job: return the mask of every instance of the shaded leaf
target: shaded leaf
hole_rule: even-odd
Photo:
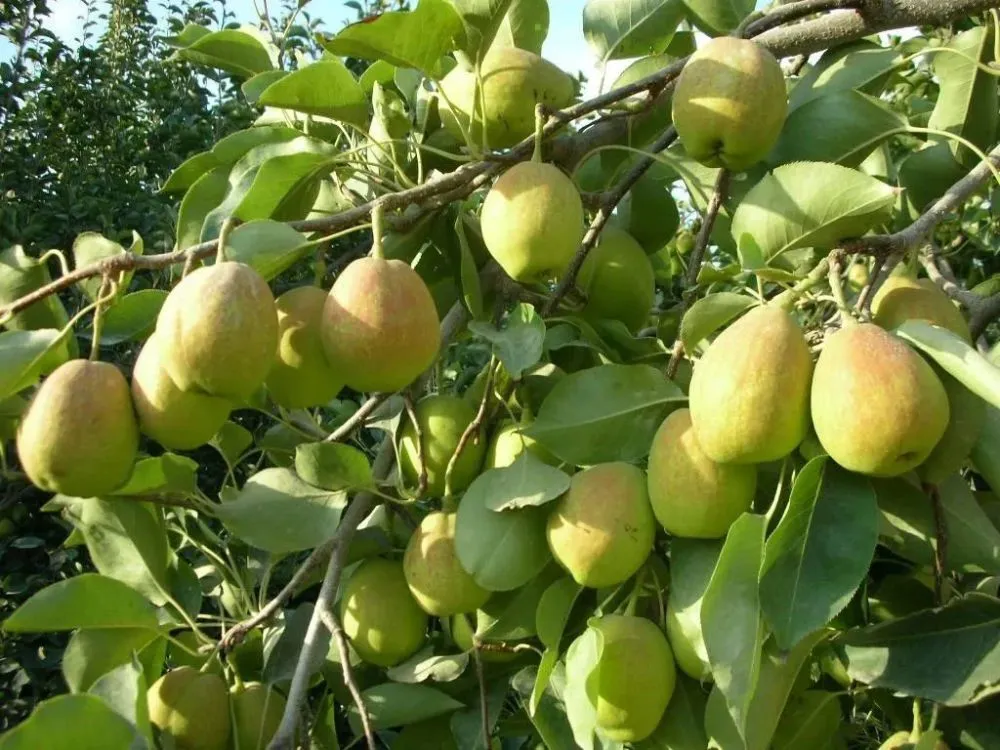
[[[140,459],[134,466],[132,474],[126,484],[111,494],[122,496],[133,496],[163,493],[193,493],[197,486],[198,463],[189,457],[170,453],[165,453],[159,456]]]
[[[374,481],[370,464],[365,454],[358,449],[346,444],[319,442],[300,445],[295,449],[295,469],[300,478],[313,486],[332,491],[374,487]]]
[[[414,684],[423,682],[429,679],[438,682],[450,682],[458,678],[466,668],[470,660],[470,655],[465,653],[442,655],[433,655],[428,648],[422,650],[409,659],[387,670],[387,676],[392,680],[399,683]]]
[[[42,747],[48,750],[103,750],[107,748],[131,748],[138,738],[134,729],[102,700],[96,696],[84,694],[62,695],[42,702],[27,719],[12,730],[0,737],[0,750],[37,750]]]
[[[866,40],[862,40],[827,50],[814,65],[809,68],[792,90],[789,97],[789,113],[815,98],[846,90],[858,89],[875,97],[881,92],[888,73],[896,66],[902,55],[899,50],[878,45]]]
[[[545,324],[532,305],[523,302],[517,304],[510,312],[502,329],[498,329],[488,322],[473,321],[469,323],[469,329],[474,333],[486,339],[492,344],[494,352],[512,378],[519,379],[524,370],[531,367],[539,362],[543,353],[546,329]]]
[[[494,47],[511,46],[530,51],[540,55],[549,30],[550,20],[548,0],[513,0],[495,36]]]
[[[398,726],[402,726],[456,711],[465,707],[463,704],[437,689],[418,684],[383,683],[362,691],[362,699],[371,719],[372,728],[377,730]],[[353,720],[357,721],[357,709],[352,705],[348,712]]]
[[[583,12],[583,33],[590,47],[601,61],[664,53],[684,15],[684,4],[679,0],[588,0]]]
[[[697,27],[712,36],[719,36],[734,30],[754,9],[755,3],[751,0],[685,0],[684,4],[688,11],[688,16]]]
[[[729,292],[721,292],[708,295],[696,301],[684,315],[681,321],[680,336],[686,352],[695,352],[698,344],[741,314],[758,303],[755,299],[746,295]]]
[[[116,629],[78,630],[71,635],[62,659],[61,666],[63,676],[71,692],[85,692],[102,675],[121,665],[130,661],[134,652],[140,651],[158,637],[155,631],[143,628],[129,629]]]
[[[651,736],[635,745],[636,750],[705,750],[708,746],[708,740],[704,727],[706,696],[697,682],[678,671],[674,692],[659,724]]]
[[[61,341],[65,337],[58,330],[50,329],[33,331],[12,330],[0,332],[0,399],[5,399],[37,382],[45,370],[49,369],[49,354],[57,351]]]
[[[111,346],[130,341],[141,341],[147,338],[153,331],[158,314],[169,292],[156,289],[145,289],[125,295],[117,300],[104,314],[101,338],[101,346]]]
[[[135,628],[156,629],[158,624],[155,610],[149,602],[131,587],[114,579],[94,573],[83,573],[72,578],[52,584],[33,595],[3,623],[3,628],[9,632],[39,632],[72,630],[80,628],[109,629]]]

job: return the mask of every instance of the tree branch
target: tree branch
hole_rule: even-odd
[[[369,715],[350,665],[350,654],[346,635],[336,613],[331,610],[319,610],[320,617],[324,624],[331,634],[337,646],[342,668],[342,676],[358,711],[369,750],[376,750],[377,747]]]
[[[744,28],[738,28],[734,35],[750,38],[758,36],[776,27],[793,22],[814,14],[826,11],[850,8],[854,8],[861,4],[863,0],[801,0],[778,6],[757,18],[750,17]]]

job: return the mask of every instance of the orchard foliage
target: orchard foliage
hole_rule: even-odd
[[[1000,17],[990,0],[909,0],[895,4],[809,0],[766,8],[713,0],[589,0],[581,28],[597,59],[630,64],[590,100],[577,79],[539,56],[550,25],[546,0],[421,0],[410,7],[353,3],[360,21],[325,34],[297,8],[257,26],[186,24],[166,38],[174,76],[212,75],[254,119],[190,153],[158,187],[177,204],[172,246],[155,254],[139,218],[125,213],[102,235],[64,215],[44,234],[12,221],[0,274],[0,434],[5,484],[38,489],[39,504],[73,529],[63,547],[85,550],[93,566],[37,591],[2,622],[6,634],[69,634],[60,666],[66,689],[0,738],[0,750],[19,748],[632,748],[682,750],[997,748],[1000,674],[1000,308],[995,201],[1000,180]],[[44,176],[56,194],[75,185],[73,174],[21,175],[26,191]],[[134,157],[134,142],[114,148],[118,165]]]

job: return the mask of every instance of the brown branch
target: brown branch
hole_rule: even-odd
[[[369,750],[376,750],[377,746],[369,714],[351,668],[347,638],[339,619],[331,609],[320,610],[321,619],[333,638],[337,646],[341,664],[342,677],[351,695],[359,714],[364,734]]]
[[[969,323],[970,332],[974,341],[980,337],[988,325],[1000,316],[1000,294],[995,294],[982,300],[973,311]]]
[[[856,302],[856,309],[861,316],[866,319],[872,301],[879,288],[894,268],[902,258],[902,253],[895,253],[876,258],[875,265],[867,283],[862,289]]]
[[[929,276],[948,296],[961,304],[968,312],[970,333],[973,341],[977,341],[991,322],[1000,317],[1000,294],[982,297],[960,286],[955,280],[949,269],[940,268],[947,263],[932,248],[920,254],[920,261]]]
[[[389,393],[378,393],[370,396],[351,417],[326,437],[324,442],[336,442],[342,440],[363,426],[368,417],[393,394]]]
[[[494,369],[494,363],[491,358],[484,385],[484,392],[475,417],[464,430],[447,465],[445,473],[445,497],[446,501],[450,499],[452,494],[451,478],[461,455],[469,441],[475,435],[480,438],[477,434],[481,429],[486,415],[492,388]]]
[[[408,417],[414,429],[414,433],[417,446],[417,463],[419,467],[419,474],[418,485],[416,491],[416,496],[418,499],[423,496],[427,489],[428,479],[427,468],[424,459],[424,450],[423,431],[419,423],[414,407],[412,399],[409,395],[404,395],[403,402]]]
[[[726,169],[719,169],[713,193],[706,208],[704,217],[692,250],[684,281],[685,292],[681,302],[681,317],[686,310],[691,297],[696,291],[697,280],[716,219],[728,192],[730,180],[730,172]],[[683,344],[679,335],[673,347],[666,371],[667,377],[671,379],[675,376],[683,354]]]
[[[947,524],[938,488],[934,485],[924,484],[924,490],[931,503],[933,514],[935,529],[934,560],[935,588],[935,594],[938,605],[943,604],[945,600],[945,593],[948,537]]]
[[[811,15],[827,11],[852,8],[864,4],[856,0],[798,0],[800,1],[778,6],[757,18],[751,16],[735,31],[733,35],[749,38],[758,36],[772,29],[804,18]]]

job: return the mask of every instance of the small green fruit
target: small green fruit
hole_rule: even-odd
[[[659,723],[676,687],[676,670],[672,652],[664,634],[652,621],[633,616],[607,615],[591,622],[591,626],[601,632],[603,647],[598,666],[592,675],[588,690],[595,704],[597,731],[613,742],[637,742],[649,736]]]
[[[23,418],[17,433],[17,450],[23,469],[33,484],[43,490],[78,497],[100,496],[121,487],[130,477],[138,449],[139,432],[127,382],[119,370],[111,364],[84,360],[72,360],[60,366],[42,383]]]
[[[556,66],[532,52],[512,47],[495,47],[488,52],[480,64],[481,91],[477,91],[476,73],[458,65],[441,80],[442,97],[439,101],[439,111],[444,127],[463,143],[462,129],[470,130],[471,139],[476,146],[483,144],[482,122],[485,122],[489,148],[508,148],[534,133],[536,104],[541,103],[551,108],[561,109],[572,101],[575,93],[572,79]]]
[[[787,312],[775,306],[762,306],[753,309],[731,325],[714,340],[695,367],[689,390],[689,408],[696,438],[704,453],[717,463],[762,463],[782,458],[795,449],[806,435],[808,423],[809,386],[814,364],[801,328]]]
[[[179,388],[186,391],[197,390],[231,400],[245,400],[261,386],[273,363],[277,346],[277,317],[271,292],[263,278],[247,264],[229,261],[196,269],[183,278],[169,294],[158,316],[156,330],[163,343],[164,366]]]
[[[279,693],[258,682],[248,682],[239,687],[233,687],[230,691],[230,698],[232,705],[234,750],[265,750],[278,729],[286,706],[286,699]]]
[[[432,364],[440,348],[439,318],[431,293],[419,275],[404,261],[365,257],[354,261],[338,276],[325,303],[321,329],[324,348],[331,368],[354,390],[373,392],[394,392],[408,385]]]
[[[547,523],[547,539],[554,558],[582,586],[601,588],[622,583],[638,571],[652,550],[656,523],[647,493],[645,477],[640,469],[623,461],[595,465],[573,476],[568,492],[555,502]]]
[[[280,296],[275,302],[278,318],[278,344],[276,360],[264,383],[275,403],[287,409],[305,408],[324,405],[334,398],[343,387],[343,383],[326,359],[321,333],[321,326],[327,293],[316,286],[304,286],[289,290]]]
[[[163,734],[171,738],[177,750],[226,750],[231,735],[229,695],[226,683],[218,674],[201,673],[191,667],[181,667],[164,674],[149,688],[147,696],[150,722]]]
[[[474,579],[461,565],[455,549],[456,517],[454,513],[434,512],[427,515],[411,536],[404,553],[403,566],[405,577],[411,593],[425,612],[441,617],[475,611],[489,599],[491,593],[478,585]]]
[[[908,320],[922,320],[950,330],[971,343],[971,337],[968,325],[960,310],[934,282],[928,279],[917,279],[901,274],[891,276],[885,280],[872,300],[871,307],[874,323],[887,330],[892,330]]]
[[[484,468],[489,469],[508,467],[512,465],[522,453],[526,451],[536,458],[552,466],[558,467],[562,462],[535,440],[523,433],[524,425],[516,424],[510,421],[505,421],[498,427],[493,436],[486,454]]]
[[[754,42],[732,37],[718,37],[708,42],[691,56],[680,74],[674,92],[672,108],[674,124],[681,142],[690,157],[709,167],[724,167],[733,171],[742,171],[762,160],[778,139],[787,114],[787,97],[784,76],[778,62],[765,48]]]
[[[624,231],[615,227],[606,227],[602,233],[598,243],[587,256],[578,274],[578,284],[588,297],[583,316],[591,320],[612,319],[621,321],[634,334],[645,324],[655,300],[655,281],[653,267],[644,250],[633,237]]]
[[[651,504],[657,519],[667,532],[675,536],[710,539],[724,536],[734,521],[751,507],[757,483],[757,470],[755,465],[718,464],[706,456],[697,442],[688,409],[681,409],[669,414],[654,436],[648,461],[648,487]]]
[[[465,399],[452,395],[436,394],[422,399],[414,409],[422,435],[423,463],[427,473],[427,493],[441,498],[445,493],[446,470],[463,433],[475,418],[475,412]],[[451,490],[456,492],[466,488],[478,474],[486,451],[485,441],[482,435],[474,436],[466,443],[453,471]],[[420,471],[419,451],[416,428],[404,415],[406,422],[400,436],[400,471],[410,485],[418,484]]]
[[[13,534],[16,530],[16,524],[9,518],[0,518],[0,539],[3,539]]]
[[[848,470],[880,477],[891,477],[906,473],[924,462],[946,430],[950,415],[947,393],[928,363],[897,337],[872,324],[849,325],[828,337],[815,369],[812,386],[812,418],[816,435],[831,458]]]
[[[512,167],[497,179],[484,200],[481,216],[482,237],[490,254],[510,277],[519,282],[533,283],[558,277],[563,274],[579,247],[584,233],[584,213],[579,193],[570,178],[553,165],[533,162],[523,162]]]
[[[701,681],[712,681],[712,675],[711,668],[700,629],[692,628],[679,618],[676,612],[668,605],[666,615],[666,629],[670,645],[678,667],[686,674],[694,679]]]
[[[132,397],[138,417],[140,430],[169,450],[190,450],[207,443],[221,428],[228,418],[233,405],[229,400],[194,390],[183,391],[172,379],[164,363],[163,342],[155,332],[144,344],[134,366],[131,387]]]
[[[410,593],[401,563],[379,558],[372,558],[363,562],[353,573],[344,588],[340,604],[340,614],[345,633],[359,656],[366,662],[383,667],[394,666],[414,654],[425,641],[428,617]]]

